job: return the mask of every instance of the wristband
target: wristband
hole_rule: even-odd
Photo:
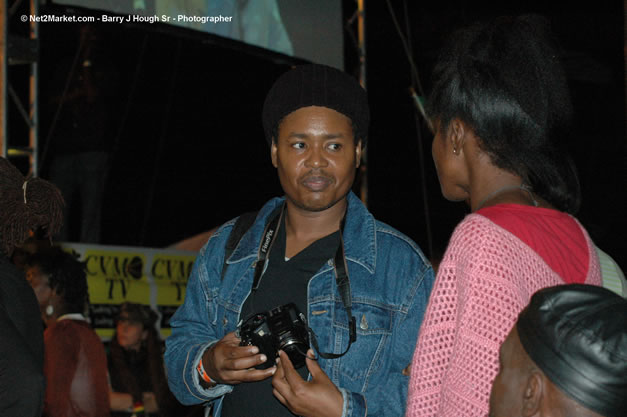
[[[205,370],[202,361],[202,356],[197,366],[197,370],[202,380],[211,385],[216,385],[216,382],[212,380]]]

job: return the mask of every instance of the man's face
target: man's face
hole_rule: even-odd
[[[349,118],[334,110],[325,107],[312,106],[299,109],[287,115],[279,125],[278,136],[273,142],[271,148],[272,163],[277,169],[280,181],[289,203],[301,209],[314,212],[323,211],[333,206],[344,198],[350,190],[355,176],[355,169],[359,166],[361,154],[361,142],[355,145],[352,126]]]
[[[493,382],[490,398],[490,417],[515,417],[520,416],[523,408],[523,398],[529,372],[529,361],[525,360],[527,356],[520,342],[517,331],[516,326],[514,326],[500,349],[499,361],[500,365],[499,372]]]

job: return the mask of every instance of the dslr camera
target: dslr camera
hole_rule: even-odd
[[[309,342],[308,329],[304,315],[298,311],[297,307],[292,302],[265,312],[255,314],[242,323],[238,329],[241,340],[240,346],[253,345],[259,347],[259,353],[266,354],[267,361],[256,366],[257,369],[266,369],[274,365],[279,350],[283,350],[288,356],[296,369],[300,368],[305,365],[306,352],[309,348]]]

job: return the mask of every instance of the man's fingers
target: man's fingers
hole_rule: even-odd
[[[240,339],[236,336],[235,332],[228,332],[222,339],[222,341],[227,342],[237,342],[238,345],[240,341]]]
[[[288,356],[283,350],[279,351],[280,359],[280,365],[283,369],[287,383],[293,388],[298,386],[298,384],[304,381],[295,369]]]
[[[276,372],[277,367],[270,367],[272,368],[257,370],[259,369],[252,369],[240,370],[228,371],[224,372],[224,382],[226,383],[233,384],[245,382],[254,382],[263,380],[273,376],[272,375]]]
[[[285,378],[285,374],[284,369],[281,364],[280,357],[276,359],[277,369],[277,370],[274,376],[273,380],[275,379],[279,379],[283,380]]]
[[[286,397],[289,397],[291,394],[291,388],[289,384],[285,378],[285,370],[280,359],[281,358],[277,358],[277,370],[273,377],[272,382],[273,390],[274,394],[282,403],[286,405]]]
[[[274,389],[273,390],[273,394],[283,405],[287,406],[287,402],[286,400],[276,388]]]
[[[263,354],[259,354],[251,356],[245,356],[243,357],[239,356],[233,359],[229,358],[225,359],[223,363],[223,369],[233,371],[241,370],[245,370],[249,369],[266,362],[269,359]]]
[[[309,350],[308,353],[306,360],[306,365],[312,377],[313,380],[322,376],[326,377],[326,375],[318,363],[317,360],[312,359],[313,351]]]
[[[232,359],[242,358],[246,357],[250,357],[259,353],[259,349],[255,346],[240,346],[238,345],[234,346],[226,344],[224,345],[218,346],[217,345],[215,349],[222,354],[225,358]]]

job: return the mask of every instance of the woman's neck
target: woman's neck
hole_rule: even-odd
[[[537,200],[531,189],[523,183],[522,177],[503,170],[491,164],[491,161],[488,166],[482,166],[481,169],[471,171],[470,192],[469,202],[472,213],[482,208],[504,203],[539,206]]]

